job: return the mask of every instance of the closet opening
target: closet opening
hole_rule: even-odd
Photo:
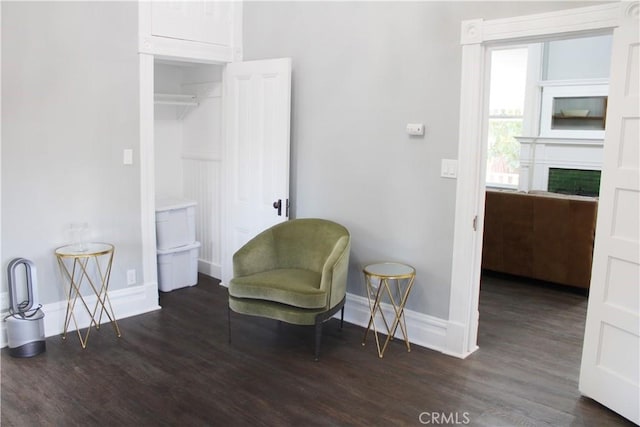
[[[158,270],[158,281],[160,292],[197,284],[197,272],[216,278],[221,278],[221,202],[222,132],[222,73],[224,65],[174,61],[155,58],[154,63],[154,182],[156,206],[156,235]]]

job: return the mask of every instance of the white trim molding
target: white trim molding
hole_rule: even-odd
[[[158,304],[158,291],[157,283],[147,283],[147,284],[119,289],[107,292],[117,321],[126,318],[154,311],[161,308]],[[43,305],[45,337],[49,337],[62,334],[64,329],[64,323],[67,306],[67,301],[61,301]],[[82,330],[90,325],[90,317],[82,305],[77,303],[74,312],[78,325]],[[7,346],[6,322],[2,322],[0,329],[0,347]],[[103,318],[102,325],[103,332],[114,333],[105,315]],[[89,307],[95,306],[97,299],[94,295],[83,297]],[[77,341],[77,335],[75,331],[70,329],[67,333],[68,339]],[[5,317],[8,313],[8,308],[3,306],[0,316]],[[126,328],[120,327],[121,335],[126,336]]]
[[[446,348],[449,353],[464,357],[477,350],[478,306],[484,208],[484,186],[483,167],[484,126],[482,115],[486,101],[485,88],[488,50],[492,47],[520,42],[538,41],[544,39],[608,31],[612,30],[619,25],[628,4],[616,2],[593,6],[525,16],[491,20],[475,19],[461,22],[462,68],[458,160],[459,165],[456,193],[456,205],[450,300]]]
[[[481,43],[512,40],[522,38],[535,38],[559,35],[567,35],[573,33],[590,32],[618,27],[621,14],[621,8],[620,3],[608,3],[606,4],[537,14],[508,18],[483,21],[479,31],[482,39]]]
[[[407,328],[407,332],[410,343],[458,357],[462,357],[462,355],[447,347],[447,332],[450,326],[446,320],[405,309],[404,312]],[[366,328],[370,318],[370,312],[368,298],[361,296],[347,293],[345,307],[345,321]],[[382,303],[381,306],[384,314],[387,319],[393,319],[395,315],[393,307],[387,303]],[[367,344],[375,346],[375,339],[372,335],[373,331],[371,330],[367,339]],[[400,340],[404,339],[399,327],[394,336]],[[377,327],[385,331],[383,323],[378,319]],[[339,318],[340,312],[333,316]]]
[[[461,28],[461,44],[477,44],[483,41],[482,27],[483,29],[483,19],[476,19],[474,20],[469,20],[463,21]]]
[[[157,283],[156,235],[155,220],[155,188],[154,149],[154,55],[139,54],[140,92],[139,96],[140,108],[140,176],[141,216],[143,279],[144,283]]]

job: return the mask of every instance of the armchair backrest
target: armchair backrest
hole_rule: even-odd
[[[271,230],[275,247],[277,265],[281,268],[301,268],[321,273],[325,263],[334,250],[342,251],[349,247],[349,231],[341,225],[328,220],[312,218],[304,218],[287,221],[274,226]]]

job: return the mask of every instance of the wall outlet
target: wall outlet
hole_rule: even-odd
[[[136,283],[136,270],[134,269],[129,269],[131,270],[127,270],[127,285],[135,285]]]

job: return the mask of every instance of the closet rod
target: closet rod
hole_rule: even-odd
[[[154,96],[154,103],[157,105],[164,105],[187,106],[198,106],[199,104],[197,96],[193,95],[172,94],[168,94],[156,93]]]

